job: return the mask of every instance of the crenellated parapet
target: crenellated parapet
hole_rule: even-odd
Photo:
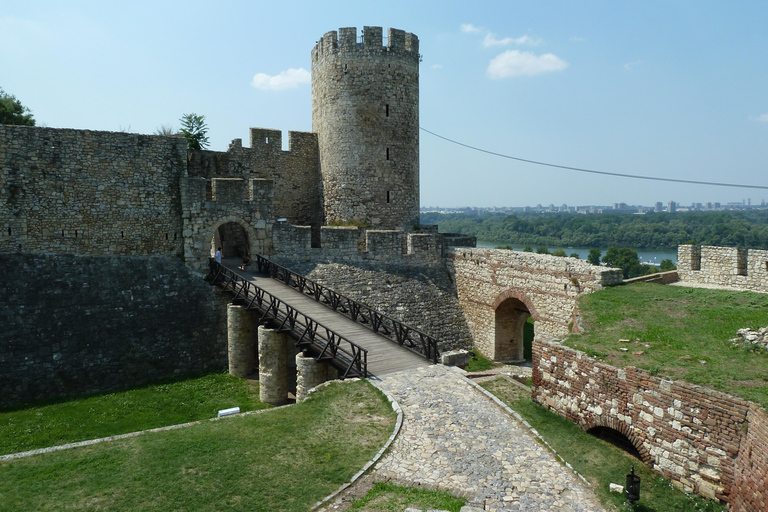
[[[419,61],[419,41],[417,35],[398,29],[388,28],[386,45],[383,40],[383,31],[381,27],[370,27],[366,26],[358,39],[356,27],[349,27],[341,28],[337,31],[330,31],[324,34],[314,47],[311,54],[313,63],[318,60],[343,52],[390,53],[404,55]]]
[[[204,269],[217,246],[225,246],[225,257],[234,257],[243,253],[270,255],[273,249],[272,230],[276,220],[274,212],[274,182],[265,179],[217,178],[209,180],[197,177],[184,177],[180,181],[182,212],[184,256],[186,263],[193,268]]]
[[[350,27],[326,33],[312,51],[312,107],[313,131],[318,134],[319,166],[323,184],[324,216],[327,224],[365,223],[375,229],[397,229],[412,231],[419,222],[419,68],[418,37],[400,30],[390,28],[385,46],[381,27],[365,27],[359,39],[356,28]]]
[[[273,230],[275,243],[274,247],[276,258],[284,262],[290,260],[306,262],[331,262],[351,264],[376,264],[438,267],[443,265],[444,253],[450,242],[437,232],[408,232],[400,230],[388,230],[372,229],[349,226],[322,226],[319,246],[313,246],[310,227],[278,223]]]
[[[693,245],[679,245],[678,250],[678,275],[681,282],[686,283],[714,286],[722,286],[737,289],[768,293],[768,251],[730,247],[703,246]]]
[[[279,218],[286,218],[290,223],[320,225],[322,221],[322,196],[317,135],[313,133],[292,131],[288,132],[288,150],[283,150],[283,133],[279,130],[260,128],[250,128],[250,147],[244,147],[242,139],[234,139],[225,152],[191,150],[188,154],[188,176],[207,179],[218,178],[267,179],[274,181],[275,215]]]

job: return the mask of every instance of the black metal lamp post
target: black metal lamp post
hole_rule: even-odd
[[[632,466],[631,471],[626,477],[626,481],[625,494],[627,499],[630,504],[634,504],[635,502],[639,501],[640,497],[640,484],[641,480],[640,477],[634,474],[634,466]]]

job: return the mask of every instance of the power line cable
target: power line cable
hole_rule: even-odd
[[[555,164],[516,157],[487,150],[459,142],[448,138],[421,127],[421,130],[434,136],[457,145],[488,154],[521,162],[544,166],[585,173],[646,180],[692,184],[714,186],[731,187],[753,189],[763,189],[768,190],[768,186],[750,185],[716,182],[656,177],[631,174],[602,171]]]

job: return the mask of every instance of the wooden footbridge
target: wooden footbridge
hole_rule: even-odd
[[[253,270],[236,270],[240,260],[224,260],[221,265],[212,260],[208,280],[232,293],[238,303],[258,311],[261,322],[287,332],[294,338],[299,348],[319,361],[326,361],[338,369],[340,377],[371,377],[426,366],[438,361],[437,340],[419,331],[270,261],[260,256],[256,256]]]

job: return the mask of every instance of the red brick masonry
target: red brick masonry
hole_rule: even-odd
[[[729,502],[731,511],[745,512],[768,511],[768,493],[766,489],[768,469],[768,415],[764,409],[748,401],[683,381],[663,380],[635,367],[617,368],[593,359],[582,352],[554,343],[535,341],[533,348],[533,400],[576,423],[586,430],[596,427],[608,427],[620,432],[630,440],[640,453],[643,461],[687,491]]]

